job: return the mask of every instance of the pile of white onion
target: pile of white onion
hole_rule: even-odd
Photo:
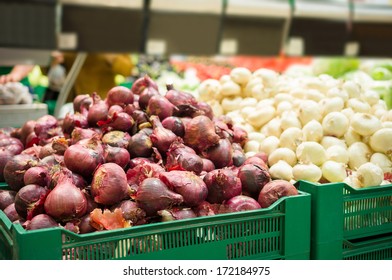
[[[305,180],[313,182],[344,182],[353,187],[360,188],[391,183],[384,180],[384,174],[392,172],[392,110],[388,110],[386,104],[372,88],[372,83],[362,84],[356,81],[339,80],[327,75],[313,76],[291,76],[278,73],[268,69],[260,69],[252,72],[245,68],[234,68],[229,75],[222,76],[219,81],[210,79],[201,83],[198,94],[200,99],[210,104],[217,116],[224,114],[230,116],[235,124],[241,126],[248,132],[249,140],[244,148],[247,156],[260,152],[267,153],[271,176],[275,179],[282,179],[290,181]]]

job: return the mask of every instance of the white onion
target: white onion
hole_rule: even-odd
[[[272,106],[265,106],[265,107],[255,110],[249,114],[246,118],[247,122],[249,122],[252,126],[256,127],[260,127],[259,128],[271,120],[275,115],[276,109]]]
[[[238,84],[244,85],[248,82],[252,75],[251,71],[247,68],[243,67],[235,67],[237,68],[233,68],[230,73],[230,76],[233,81]]]
[[[319,103],[323,111],[324,116],[330,113],[331,112],[340,112],[344,107],[344,100],[339,97],[335,97],[331,98],[326,98],[322,99]]]
[[[331,98],[335,97],[339,97],[340,98],[345,102],[349,99],[349,95],[348,95],[347,91],[341,89],[337,87],[335,87],[330,89],[329,89],[326,94],[326,96]]]
[[[258,132],[250,132],[252,133],[248,133],[248,140],[255,140],[259,142],[260,143],[267,137],[263,134]]]
[[[265,88],[263,84],[257,84],[250,88],[246,88],[248,89],[244,92],[246,94],[244,95],[250,96],[254,98],[259,101],[262,100],[269,98],[270,96],[269,92],[265,90]]]
[[[291,102],[287,101],[283,101],[281,102],[276,106],[276,110],[279,115],[283,113],[285,111],[291,111],[293,108],[293,106]]]
[[[366,113],[356,113],[352,116],[350,124],[354,131],[363,136],[369,136],[373,134],[377,130],[381,129],[382,125],[381,121],[376,117],[370,114]]]
[[[378,166],[370,162],[367,162],[360,166],[357,171],[357,177],[360,182],[362,187],[365,187],[376,186],[380,185],[384,178],[384,174],[381,168]]]
[[[369,147],[369,146],[362,142],[356,142],[354,143],[348,147],[349,161],[349,165],[350,169],[355,170],[357,170],[360,166],[369,161],[372,153]]]
[[[246,118],[255,111],[255,108],[251,106],[247,106],[242,108],[241,107],[240,112],[242,117],[245,118]]]
[[[392,128],[392,121],[384,121],[386,122],[382,122],[382,127],[385,128]]]
[[[269,136],[263,140],[260,145],[259,150],[260,152],[264,152],[268,155],[279,147],[279,145],[280,139],[275,136]]]
[[[289,164],[290,166],[294,166],[297,162],[297,158],[296,155],[293,150],[292,150],[288,148],[278,148],[270,153],[268,157],[268,163],[269,165],[273,165],[279,161],[279,160],[283,160]]]
[[[381,121],[392,121],[392,110],[387,110],[389,111],[385,111],[384,115],[381,117]]]
[[[370,139],[369,143],[371,148],[376,152],[380,152],[385,154],[390,155],[392,150],[392,128],[381,128],[381,129],[375,132],[370,138]]]
[[[302,125],[304,125],[310,121],[312,120],[316,120],[320,122],[322,118],[322,111],[318,103],[314,101],[310,100],[303,100],[300,104],[298,114],[300,122],[301,120]]]
[[[303,142],[299,145],[298,146],[296,150],[296,154],[299,162],[304,163],[312,163],[319,166],[323,164],[326,161],[327,157],[326,152],[322,145],[318,144],[320,143],[306,141],[308,142]]]
[[[391,161],[385,154],[381,153],[375,153],[371,156],[370,161],[370,162],[377,165],[382,169],[384,173],[388,173],[392,172],[392,163]]]
[[[263,80],[263,84],[266,86],[270,87],[274,86],[278,79],[279,74],[276,72],[272,70],[264,68],[260,68],[262,69],[257,69],[257,70],[253,72],[252,76],[255,77],[259,77]]]
[[[230,75],[222,75],[220,79],[219,80],[219,81],[221,85],[229,81],[232,81]]]
[[[247,152],[258,152],[260,148],[260,142],[259,142],[255,140],[250,140],[246,142],[244,146],[244,151]]]
[[[212,79],[207,79],[200,84],[198,88],[199,98],[203,101],[207,101],[217,99],[220,93],[221,89],[221,85],[218,80]]]
[[[296,127],[290,127],[282,132],[279,139],[280,141],[280,147],[283,147],[288,148],[294,151],[296,151],[298,145],[303,142],[303,134],[301,129]]]
[[[305,98],[308,100],[312,100],[318,102],[325,98],[325,95],[318,90],[314,89],[308,89],[305,93]]]
[[[227,97],[222,99],[221,104],[221,105],[223,109],[226,113],[232,111],[233,111],[239,108],[239,104],[241,103],[242,99],[242,98],[238,96],[236,97]]]
[[[362,93],[362,99],[368,103],[368,104],[372,106],[373,105],[378,104],[379,100],[380,100],[380,96],[378,92],[374,90],[366,90],[366,91]]]
[[[311,163],[307,164],[298,164],[293,167],[292,171],[294,180],[298,181],[299,180],[304,180],[312,182],[317,182],[321,179],[322,173],[321,169],[316,165]]]
[[[352,108],[354,112],[366,113],[370,112],[371,108],[369,104],[368,103],[357,98],[352,98],[347,101],[347,107],[348,107]]]
[[[343,113],[339,112],[331,112],[326,115],[322,121],[323,131],[324,131],[324,135],[329,135],[338,137],[342,137],[347,130],[349,126],[349,121],[348,119]]]
[[[254,98],[250,97],[247,97],[242,99],[239,105],[240,108],[248,107],[252,107],[254,108],[257,104],[258,102],[259,101]]]
[[[312,120],[305,124],[305,125],[302,129],[303,136],[303,140],[306,141],[313,141],[318,142],[322,139],[323,135],[323,128],[321,124],[317,121],[316,120]]]
[[[282,102],[289,102],[291,105],[291,103],[293,100],[294,99],[292,95],[285,93],[279,93],[274,96],[275,105],[276,103],[277,105],[281,103]]]
[[[343,89],[348,93],[350,98],[356,98],[360,97],[361,90],[359,84],[353,81],[346,81],[343,85]]]
[[[258,102],[256,106],[257,111],[259,109],[263,109],[265,107],[269,106],[273,106],[273,107],[275,106],[275,102],[274,99],[270,98],[266,98],[268,99],[263,99]]]
[[[349,128],[345,134],[344,135],[344,141],[346,142],[347,146],[351,146],[352,144],[356,142],[360,142],[361,140],[361,136],[357,133],[350,127]]]
[[[270,166],[269,170],[270,176],[271,174],[272,179],[280,179],[284,180],[289,181],[293,179],[293,175],[292,166],[291,166],[286,162],[283,160],[279,160],[278,162],[271,166]]]
[[[341,110],[341,114],[342,112],[350,121],[351,117],[356,113],[351,109],[353,108],[343,108],[345,109]]]
[[[359,181],[357,176],[356,171],[353,171],[351,175],[348,176],[342,181],[351,187],[357,189],[361,188],[362,187],[360,181]]]
[[[224,82],[221,86],[221,90],[220,92],[222,96],[237,96],[241,94],[241,88],[238,84],[231,80]]]
[[[321,141],[320,143],[326,150],[331,147],[334,146],[340,146],[345,149],[347,149],[347,146],[344,140],[337,138],[333,136],[324,136]]]
[[[295,127],[300,128],[303,126],[297,116],[297,114],[293,111],[284,111],[281,116],[281,126],[283,130],[285,130],[291,127]]]
[[[345,148],[339,145],[333,145],[326,149],[326,151],[328,160],[330,160],[341,163],[346,164],[348,163],[349,159],[349,154],[347,148]]]
[[[282,132],[281,119],[278,117],[276,117],[271,120],[265,125],[264,125],[260,131],[261,133],[265,135],[272,136],[280,137],[280,136]]]
[[[340,162],[336,162],[331,160],[327,160],[329,161],[324,162],[321,169],[322,171],[322,176],[327,180],[330,182],[342,182],[347,176],[346,168],[344,164]]]

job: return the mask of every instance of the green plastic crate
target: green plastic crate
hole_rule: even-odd
[[[0,211],[0,259],[43,259],[47,260],[74,259],[102,260],[107,259],[152,259],[156,260],[163,259],[207,260],[212,259],[222,260],[233,259],[309,259],[310,253],[310,195],[303,192],[296,196],[286,197],[280,199],[268,208],[250,211],[234,213],[169,222],[136,226],[131,228],[111,230],[79,235],[61,228],[53,228],[30,231],[25,231],[20,224],[11,224],[4,212]]]
[[[384,255],[392,255],[392,244],[387,242],[385,246],[384,239],[379,236],[387,234],[392,235],[392,185],[379,186],[361,189],[355,189],[343,183],[316,184],[305,181],[299,181],[299,188],[300,190],[311,194],[311,202],[312,206],[311,215],[311,259],[319,259],[323,260],[334,259],[344,259],[348,256],[355,259],[355,254],[360,255],[368,250],[376,250],[378,244],[389,252]],[[383,254],[376,255],[366,254],[370,259],[374,259],[378,256],[382,258]],[[374,249],[370,244],[373,243],[376,244]],[[366,242],[359,241],[367,238]]]

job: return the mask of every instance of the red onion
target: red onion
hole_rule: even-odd
[[[23,151],[24,147],[23,143],[18,139],[17,138],[9,137],[8,136],[1,139],[0,140],[0,149],[5,148],[10,154],[15,155],[19,154]]]
[[[88,110],[91,105],[92,105],[93,101],[92,97],[90,95],[86,94],[82,95],[78,95],[74,98],[73,103],[74,112],[82,112],[83,109],[87,109]]]
[[[185,219],[196,218],[197,216],[194,211],[190,208],[171,208],[173,209],[168,209],[160,210],[156,213],[162,217],[162,222],[167,222],[177,220],[181,220]]]
[[[146,110],[150,99],[151,99],[152,96],[159,95],[159,94],[158,90],[152,87],[148,87],[150,88],[145,88],[142,92],[139,97],[138,103],[140,107],[142,110]]]
[[[124,200],[119,203],[111,207],[111,211],[113,211],[117,208],[121,209],[124,219],[129,221],[134,225],[140,225],[146,223],[146,214],[144,210],[137,206],[137,203],[131,200]]]
[[[253,198],[257,198],[261,190],[267,183],[271,181],[271,177],[268,170],[257,164],[245,164],[239,168],[238,173],[238,177],[241,181],[243,192],[244,194],[248,195]]]
[[[153,125],[153,132],[150,136],[153,146],[154,146],[160,151],[158,152],[164,153],[169,149],[170,145],[174,142],[177,137],[173,132],[163,127],[162,124],[157,116],[151,116],[151,118]]]
[[[130,226],[130,223],[124,219],[122,215],[122,211],[120,209],[116,209],[113,211],[108,210],[110,209],[106,209],[102,210],[98,208],[93,210],[90,214],[90,224],[98,230],[108,230],[122,228],[126,228]]]
[[[205,116],[197,116],[188,122],[185,127],[185,131],[184,140],[187,145],[191,147],[200,151],[203,151],[212,146],[218,143],[220,138],[215,132],[215,126],[213,122],[209,118]]]
[[[49,185],[50,179],[48,168],[43,166],[36,166],[28,169],[24,174],[24,185],[35,184],[43,187],[47,187]]]
[[[66,134],[71,134],[75,127],[86,128],[88,127],[87,116],[84,115],[80,113],[77,112],[73,114],[67,113],[63,121],[62,126],[62,131]]]
[[[135,121],[135,127],[141,129],[141,126],[149,125],[151,126],[149,122],[149,117],[146,112],[145,112],[141,110],[134,110],[133,114],[132,112],[132,117]]]
[[[40,214],[36,216],[32,219],[33,220],[27,221],[25,226],[26,230],[34,230],[46,228],[56,227],[60,226],[58,224],[53,218],[46,214]]]
[[[126,149],[118,147],[113,147],[109,145],[106,145],[104,151],[104,159],[105,163],[110,163],[108,162],[114,163],[118,165],[122,168],[125,169],[128,165],[130,161],[130,155],[128,151]]]
[[[72,232],[77,234],[80,233],[79,227],[74,223],[76,222],[67,222],[63,227],[64,229]]]
[[[103,153],[103,149],[102,145],[100,141],[94,138],[90,139],[86,139],[82,140],[75,144],[69,147],[66,151],[64,155],[64,162],[67,168],[74,172],[75,172],[87,178],[91,177],[94,171],[98,166],[104,162]]]
[[[223,139],[229,139],[232,143],[233,133],[231,129],[229,129],[228,125],[221,120],[217,119],[214,120],[215,127],[215,131],[218,136]]]
[[[203,171],[208,172],[209,172],[215,169],[215,165],[214,164],[211,160],[204,158],[202,158],[203,164]]]
[[[201,114],[201,113],[206,116],[212,120],[214,116],[213,111],[211,107],[208,103],[199,101],[196,105],[197,110],[198,108],[198,113]],[[195,116],[194,116],[192,117],[197,117]]]
[[[36,144],[39,144],[40,142],[40,138],[38,138],[34,131],[32,132],[26,137],[26,141],[25,148],[27,148],[31,147]]]
[[[186,92],[180,91],[175,89],[172,84],[168,84],[167,86],[166,84],[167,91],[165,95],[166,98],[175,106],[187,104],[192,105],[196,105],[197,101],[195,97],[191,94]]]
[[[21,129],[21,132],[20,139],[24,145],[25,143],[26,145],[26,140],[27,136],[33,132],[34,132],[34,129],[36,122],[35,120],[29,120],[24,123]]]
[[[242,128],[238,126],[234,125],[232,129],[233,133],[233,142],[236,143],[240,144],[243,147],[248,140],[248,135],[246,131]]]
[[[105,205],[112,205],[117,203],[124,199],[128,196],[128,187],[126,174],[122,168],[118,165],[114,163],[105,163],[98,167],[94,174],[91,185],[91,194],[96,202]]]
[[[113,147],[118,147],[127,149],[129,141],[130,141],[131,137],[129,134],[129,133],[121,131],[115,130],[104,134],[102,138],[102,142]]]
[[[113,113],[117,113],[124,112],[124,110],[122,106],[118,105],[114,105],[110,106],[110,107],[108,111],[108,116],[111,117],[115,114]],[[125,112],[128,114],[131,114],[127,112]]]
[[[30,211],[32,211],[35,207],[39,206],[39,201],[42,197],[46,195],[47,191],[47,189],[38,185],[30,184],[32,185],[27,185],[21,188],[17,193],[15,197],[15,208],[19,215],[21,217],[26,219]],[[42,208],[41,211],[37,211],[42,213]]]
[[[15,191],[7,190],[0,190],[0,210],[3,210],[7,207],[14,202],[16,194],[16,192]]]
[[[164,172],[159,175],[159,178],[172,190],[182,195],[185,205],[191,207],[195,206],[199,204],[206,199],[208,192],[207,187],[203,180],[192,172],[184,171],[173,171],[169,172]]]
[[[130,115],[133,116],[134,111],[139,109],[133,104],[130,104],[126,105],[123,109],[121,106],[115,105],[110,107],[109,110],[109,114],[110,116],[110,111],[111,109],[117,112],[119,106],[122,110],[121,111],[125,112]],[[117,108],[117,109],[112,109],[112,107]]]
[[[134,98],[134,96],[131,90],[123,86],[115,86],[108,91],[106,101],[108,103],[109,107],[115,105],[125,106],[129,104],[133,104]]]
[[[264,186],[260,192],[258,196],[258,202],[261,206],[263,208],[269,207],[271,205],[280,198],[282,197],[289,196],[298,195],[298,191],[294,185],[287,181],[283,180],[273,180],[275,181],[271,181]]]
[[[88,123],[91,126],[97,126],[98,121],[103,121],[107,119],[108,115],[108,108],[109,110],[107,103],[100,98],[100,96],[95,93],[93,93],[93,104],[89,109],[87,117]]]
[[[139,133],[134,134],[131,138],[128,145],[128,149],[131,158],[140,157],[149,157],[151,156],[153,151],[152,148],[152,142],[149,136],[144,133],[139,132]]]
[[[28,148],[27,148],[20,153],[22,154],[26,154],[32,156],[36,156],[34,157],[39,158],[39,154],[42,147],[43,146],[32,145],[34,146],[32,146]],[[1,148],[0,150],[1,152]]]
[[[153,88],[158,91],[158,87],[156,83],[147,75],[145,75],[145,76],[138,79],[134,82],[131,88],[131,90],[134,94],[139,95],[147,88]]]
[[[181,119],[177,117],[171,116],[166,118],[162,121],[162,123],[163,127],[171,131],[175,134],[180,137],[183,137],[185,133],[185,127]]]
[[[142,182],[138,188],[135,199],[139,207],[140,207],[145,211],[148,216],[155,215],[157,214],[157,211],[166,209],[171,206],[179,204],[183,202],[183,197],[179,194],[172,191],[158,178],[147,178]]]
[[[48,143],[50,144],[47,144],[43,146],[42,147],[39,152],[39,158],[42,159],[51,155],[55,154],[57,152],[53,149],[52,144],[53,143]]]
[[[248,196],[243,195],[239,195],[232,198],[225,202],[226,205],[234,212],[246,211],[251,210],[260,209],[261,207],[259,203],[254,199]]]
[[[24,186],[24,174],[26,170],[33,166],[37,165],[38,162],[36,157],[30,155],[22,154],[13,156],[6,164],[3,173],[5,181],[8,185],[11,190],[17,191]]]
[[[34,127],[34,131],[36,135],[40,138],[49,138],[48,135],[49,131],[57,126],[57,120],[54,116],[50,115],[45,115],[37,119]]]
[[[13,156],[11,153],[4,148],[0,148],[0,182],[4,181],[5,180],[4,175],[4,169],[7,163]]]
[[[259,157],[255,156],[252,156],[248,158],[244,161],[243,165],[250,164],[254,164],[258,165],[267,170],[268,170],[268,166],[265,162],[264,160]]]
[[[232,165],[232,147],[230,141],[227,139],[220,139],[217,145],[212,146],[203,152],[203,156],[207,158],[213,162],[215,167],[217,168],[221,168],[226,167],[230,165]]]
[[[155,95],[150,98],[146,111],[149,116],[155,115],[158,116],[160,120],[163,120],[168,117],[173,115],[173,114],[177,109],[169,100],[164,97],[160,95]]]
[[[135,122],[132,117],[128,114],[124,112],[118,112],[120,113],[115,112],[112,117],[110,117],[106,120],[97,122],[98,126],[106,130],[110,128],[113,130],[119,131],[123,131],[125,132],[130,131]]]
[[[87,207],[87,202],[86,198],[84,194],[73,182],[71,177],[65,172],[60,175],[60,176],[56,186],[47,196],[45,201],[44,206],[46,213],[52,217],[56,220],[63,221],[68,221],[75,218],[80,218],[86,213]]]
[[[75,144],[79,141],[85,139],[89,139],[95,136],[96,135],[98,135],[97,132],[92,129],[84,129],[77,127],[75,127],[72,132],[71,137],[71,144]]]
[[[208,189],[208,195],[206,200],[211,203],[221,203],[224,201],[228,200],[233,197],[241,194],[242,189],[241,188],[241,181],[235,176],[234,172],[230,169],[216,169],[210,172],[205,175],[203,179]]]
[[[142,165],[146,163],[155,163],[151,160],[153,159],[141,157],[135,157],[137,158],[132,158],[129,163],[129,166],[131,169],[139,165]]]
[[[259,152],[255,154],[251,157],[252,159],[253,161],[254,159],[252,158],[256,157],[257,157],[263,160],[263,161],[266,165],[268,162],[268,155],[264,152]],[[250,158],[249,162],[251,160],[251,159]]]
[[[166,154],[166,164],[165,166],[168,171],[173,170],[181,170],[192,171],[199,175],[203,169],[203,161],[201,157],[197,155],[195,151],[191,148],[183,144],[176,140],[177,141],[173,142]]]
[[[147,162],[143,162],[138,165],[132,168],[127,170],[126,174],[128,183],[132,188],[137,188],[137,186],[141,184],[146,178],[151,178],[153,177],[158,178],[160,173],[165,172],[164,168],[158,164],[154,163]]]
[[[246,157],[243,151],[238,150],[234,150],[232,156],[233,165],[237,167],[239,167],[245,163]]]
[[[212,216],[216,215],[216,211],[217,209],[216,205],[214,205],[206,201],[204,201],[198,205],[193,209],[195,213],[198,217],[203,216]]]
[[[52,155],[47,156],[43,158],[38,162],[37,166],[41,166],[49,168],[51,168],[56,165],[59,165],[64,163],[64,157],[61,155],[52,154]]]
[[[81,234],[88,233],[96,231],[96,229],[90,224],[91,220],[90,213],[87,214],[81,218],[80,223],[78,225],[79,229],[79,233]]]
[[[21,219],[21,218],[17,212],[15,208],[15,204],[13,203],[12,203],[4,209],[3,210],[4,213],[8,218],[11,222],[14,222]]]

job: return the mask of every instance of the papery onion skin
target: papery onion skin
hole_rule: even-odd
[[[117,208],[121,209],[124,219],[128,221],[131,221],[132,225],[140,225],[146,223],[146,214],[144,210],[139,207],[138,207],[137,203],[131,200],[124,200],[111,207],[111,211],[113,211]]]
[[[268,183],[263,187],[258,196],[258,201],[261,207],[263,208],[267,208],[280,198],[285,196],[289,196],[298,195],[298,191],[295,187],[294,185],[287,181],[283,180],[275,180]]]
[[[228,200],[233,197],[241,194],[242,189],[241,187],[241,183],[240,179],[236,177],[234,172],[230,169],[216,169],[210,172],[205,175],[203,179],[208,189],[208,195],[206,201],[213,203],[221,203],[226,200]]]
[[[124,170],[118,165],[114,163],[105,163],[98,167],[94,174],[92,181],[91,188],[91,194],[96,202],[100,204],[107,205],[112,205],[117,203],[124,199],[128,196],[128,187],[126,174]]]
[[[197,216],[194,211],[190,208],[174,208],[170,209],[167,209],[161,210],[157,212],[162,218],[162,222],[167,222],[177,220],[196,218]]]
[[[172,191],[158,178],[146,178],[141,184],[138,188],[135,199],[139,207],[140,207],[145,211],[148,216],[156,215],[159,210],[167,209],[168,207],[173,205],[177,205],[183,202],[183,197],[179,194]]]
[[[131,88],[131,90],[134,94],[139,95],[147,88],[151,87],[157,90],[158,90],[158,87],[156,83],[147,75],[143,76],[145,77],[141,77],[136,80],[133,84]]]

